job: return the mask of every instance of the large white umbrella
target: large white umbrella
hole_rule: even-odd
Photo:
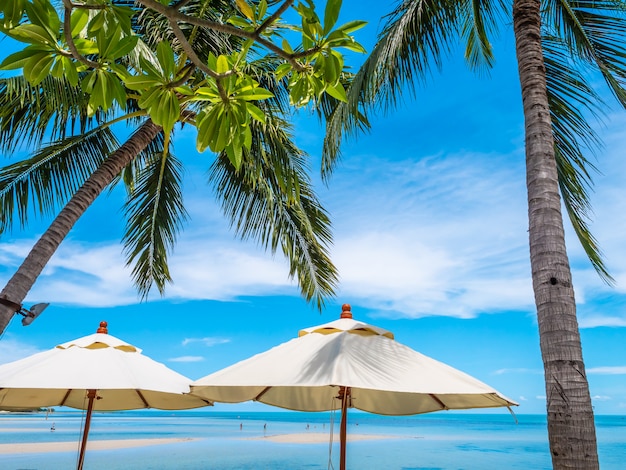
[[[82,469],[92,410],[106,411],[154,408],[169,410],[191,409],[211,405],[209,400],[188,394],[191,380],[142,354],[141,349],[108,334],[106,322],[102,322],[96,333],[57,346],[51,350],[35,354],[26,358],[0,366],[0,410],[11,410],[55,406],[65,406],[87,410],[77,469]]]
[[[297,338],[193,382],[191,386],[191,393],[216,402],[234,403],[252,400],[292,410],[315,411],[342,410],[340,433],[340,469],[345,470],[346,410],[350,407],[382,415],[407,415],[454,409],[509,407],[517,404],[484,383],[460,371],[417,352],[397,342],[389,331],[354,320],[349,305],[344,303],[340,320],[302,330]]]

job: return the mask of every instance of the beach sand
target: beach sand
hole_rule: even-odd
[[[113,440],[100,440],[88,441],[87,446],[87,451],[100,450],[106,450],[150,446],[175,443],[196,440],[191,438],[155,438],[153,439],[135,439]],[[67,441],[65,442],[25,443],[0,444],[0,454],[27,453],[69,452],[78,450],[79,444],[77,441]]]
[[[284,434],[270,435],[258,437],[243,438],[249,440],[268,440],[273,442],[301,444],[311,444],[324,443],[328,442],[330,437],[328,433],[318,433],[313,432],[309,433],[300,433]],[[407,438],[407,436],[389,435],[363,434],[347,434],[347,441],[377,440],[388,439],[400,439]],[[339,434],[336,432],[333,436],[333,440],[337,442],[339,441]]]

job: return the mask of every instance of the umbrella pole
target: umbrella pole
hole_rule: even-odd
[[[339,393],[339,396],[342,400],[341,416],[340,431],[340,470],[346,470],[346,448],[347,426],[347,417],[348,405],[350,398],[350,394],[351,392],[349,387],[345,387],[341,386]]]
[[[87,395],[88,399],[88,405],[85,423],[84,431],[83,433],[80,451],[79,458],[77,466],[77,470],[82,470],[83,468],[84,459],[86,447],[90,426],[91,417],[93,409],[93,404],[96,397],[96,390],[92,389],[89,390]]]

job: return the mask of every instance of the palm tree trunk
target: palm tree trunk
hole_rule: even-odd
[[[546,389],[548,430],[553,467],[557,469],[599,469],[593,410],[584,365],[570,268],[566,251],[557,173],[541,43],[540,0],[513,0],[513,17],[519,73],[522,91],[525,125],[530,251],[533,286],[537,311],[541,350],[544,366]]]
[[[33,247],[21,265],[0,293],[0,297],[11,301],[17,304],[21,304],[32,287],[43,269],[74,225],[87,209],[120,172],[126,166],[158,135],[162,128],[149,120],[139,128],[137,132],[115,152],[109,156],[72,197]],[[11,307],[0,304],[0,335],[4,331],[15,312]]]

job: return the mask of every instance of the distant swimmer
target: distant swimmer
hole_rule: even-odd
[[[50,429],[51,432],[54,432],[55,430],[55,423],[52,423],[52,425]]]

